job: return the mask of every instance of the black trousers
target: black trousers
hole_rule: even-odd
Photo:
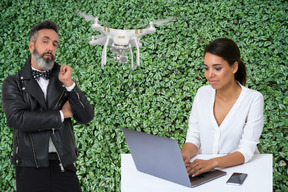
[[[22,167],[16,167],[16,182],[17,192],[81,192],[81,188],[76,173],[76,167],[72,164],[66,167],[64,172],[61,172],[58,160],[49,160],[49,167],[38,168]]]

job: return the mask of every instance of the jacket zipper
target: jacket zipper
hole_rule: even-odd
[[[17,129],[14,131],[16,131],[15,135],[16,133],[16,143],[17,141],[16,145],[15,154],[16,158],[15,163],[18,164],[19,162],[18,156],[19,148],[19,133]]]
[[[58,105],[60,105],[60,102],[62,98],[65,93],[65,91],[62,91],[61,95],[58,100],[54,108],[55,109],[57,109]],[[52,134],[53,136],[55,132],[55,128],[52,128]]]
[[[60,169],[61,169],[61,172],[64,172],[65,170],[62,163],[60,156],[57,150],[58,149],[56,149],[56,153],[58,157]],[[54,134],[54,130],[55,130],[53,127],[52,131],[53,129],[53,136]],[[54,147],[56,148],[56,146]]]
[[[37,162],[35,150],[34,145],[34,144],[30,131],[29,134],[31,141],[32,147],[34,158],[35,163],[37,168],[39,168],[39,166]]]
[[[58,157],[60,169],[61,169],[61,172],[65,172],[65,169],[64,168],[59,154],[57,150],[56,152]]]
[[[59,98],[55,106],[55,109],[59,108],[57,107],[60,106],[61,103],[60,102],[62,98],[65,93],[65,91],[63,90],[60,97]]]
[[[17,129],[15,130],[17,139],[15,140],[17,141],[16,148],[16,156],[18,154],[19,148],[19,131]]]
[[[75,92],[77,96],[79,101],[83,108],[85,108],[82,102],[81,102],[79,93],[75,90]]]
[[[64,172],[65,170],[62,163],[60,156],[57,149],[56,149],[56,153],[58,157],[60,169],[61,169],[61,172]],[[65,91],[63,90],[60,97],[59,98],[55,106],[55,110],[56,109],[60,106],[62,98],[65,93]],[[52,128],[52,135],[56,134],[55,133],[55,128]],[[56,148],[56,146],[54,147]]]

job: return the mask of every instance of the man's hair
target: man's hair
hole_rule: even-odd
[[[54,30],[59,36],[59,29],[56,23],[50,20],[46,20],[44,21],[39,23],[32,28],[29,34],[29,41],[33,41],[35,42],[37,38],[38,34],[38,31],[42,29],[50,29]]]

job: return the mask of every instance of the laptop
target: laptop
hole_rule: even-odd
[[[210,172],[204,173],[196,177],[189,176],[186,170],[185,164],[183,160],[179,146],[176,140],[158,136],[125,128],[122,128],[125,138],[132,156],[133,160],[138,171],[158,177],[175,183],[189,187],[195,187],[202,184],[210,181],[225,175],[226,172],[219,170],[215,169]]]

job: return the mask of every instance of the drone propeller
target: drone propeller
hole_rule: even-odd
[[[105,36],[101,34],[101,35],[90,36],[89,38],[79,39],[76,41],[80,43],[81,41],[81,43],[84,42],[86,43],[90,41],[94,41],[94,42],[98,40],[99,39],[103,38]]]
[[[77,14],[82,17],[87,21],[93,21],[96,19],[91,15],[89,15],[79,11],[78,9],[76,12],[76,14]]]
[[[172,20],[174,18],[172,17],[169,18],[161,20],[153,21],[152,20],[152,24],[155,25],[159,26]]]
[[[160,26],[172,20],[173,18],[174,17],[169,17],[169,18],[161,20],[151,21],[149,24],[151,25],[149,26],[154,25]],[[142,28],[148,25],[143,25],[140,27],[138,28]]]
[[[95,19],[98,23],[106,25],[105,23],[99,20],[98,19],[97,17],[93,17],[93,16],[82,12],[78,10],[77,9],[76,14],[77,14],[82,17],[87,21],[95,21]]]
[[[104,36],[95,40],[92,35],[92,40],[90,41],[89,42],[90,45],[103,45],[105,42],[107,38],[105,37],[107,36]]]

